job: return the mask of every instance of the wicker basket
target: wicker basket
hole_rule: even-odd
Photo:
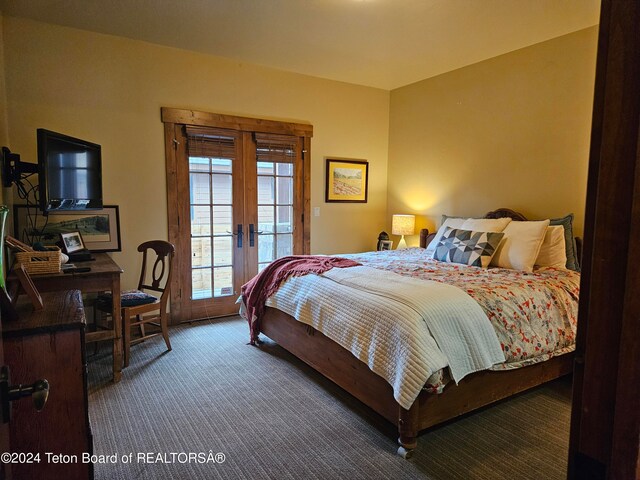
[[[23,264],[28,274],[36,274],[59,273],[61,270],[61,250],[55,246],[55,250],[27,252],[15,252],[16,265]]]

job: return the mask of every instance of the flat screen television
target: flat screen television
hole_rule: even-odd
[[[40,206],[43,211],[82,210],[103,209],[102,191],[101,150],[100,145],[43,129],[37,129],[39,188]]]

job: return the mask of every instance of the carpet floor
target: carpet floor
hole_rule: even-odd
[[[261,349],[246,345],[248,331],[245,321],[233,317],[176,327],[170,331],[173,351],[167,352],[160,336],[133,347],[131,365],[124,370],[121,383],[111,384],[111,358],[107,349],[89,358],[89,406],[95,454],[108,456],[95,466],[95,479],[427,479],[566,479],[571,386],[568,380],[558,380],[421,434],[413,459],[406,461],[395,454],[397,431],[391,424],[268,339]],[[189,459],[188,453],[201,455]]]

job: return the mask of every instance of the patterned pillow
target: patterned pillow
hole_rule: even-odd
[[[504,233],[492,232],[476,232],[468,230],[458,229],[453,229],[447,226],[436,247],[433,258],[437,260],[452,263],[457,263],[485,268],[487,268],[498,247],[504,236]]]

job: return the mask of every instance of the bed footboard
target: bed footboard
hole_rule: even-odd
[[[392,388],[383,378],[372,372],[366,364],[360,361],[348,351],[315,329],[276,309],[267,308],[262,320],[261,331],[267,336],[301,360],[348,392],[399,428],[398,454],[408,459],[416,447],[418,435],[420,431],[534,387],[572,372],[573,366],[573,352],[540,363],[514,370],[498,371],[481,371],[466,377],[456,386],[451,382],[439,396],[423,391],[409,410],[404,409],[394,400]]]
[[[312,327],[297,321],[288,315],[276,309],[267,307],[261,323],[261,331],[267,336],[298,358],[348,392],[392,423],[397,424],[398,420],[398,405],[393,396],[392,387],[381,377],[371,371],[366,364],[360,361],[349,352]]]

